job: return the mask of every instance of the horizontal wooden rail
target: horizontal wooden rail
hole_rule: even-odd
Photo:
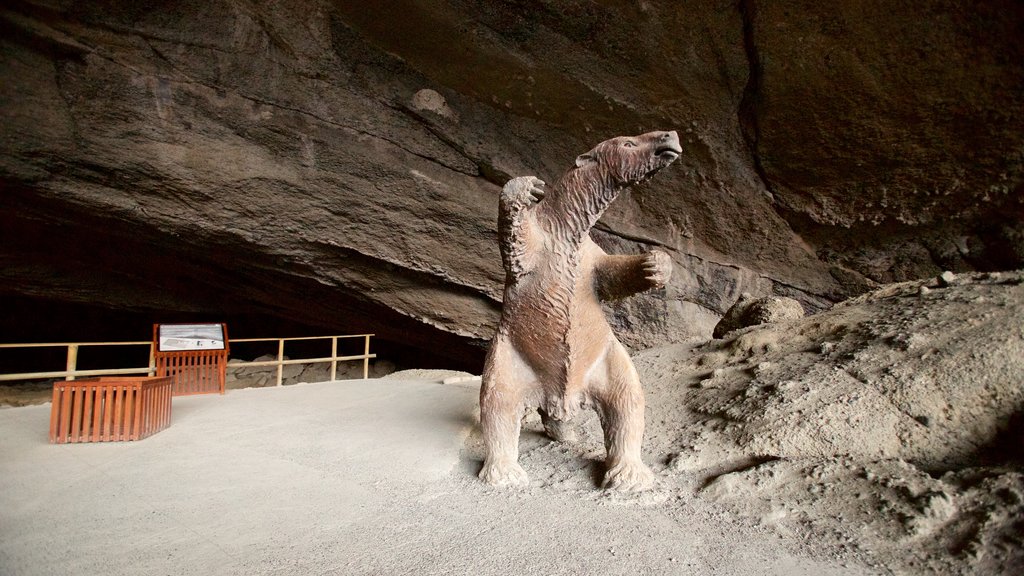
[[[101,376],[135,374],[143,374],[151,376],[155,373],[154,353],[151,341],[130,341],[126,342],[70,342],[52,343],[0,344],[0,349],[57,347],[67,347],[67,358],[66,369],[62,371],[32,372],[9,374],[0,374],[0,381],[13,381],[48,378],[64,378],[70,382],[80,376]],[[375,334],[320,336],[284,338],[254,338],[230,339],[229,343],[278,342],[278,356],[276,360],[254,362],[234,361],[228,366],[232,368],[255,366],[277,366],[277,386],[283,385],[283,366],[295,364],[331,363],[331,381],[335,380],[337,375],[337,362],[363,360],[363,379],[368,378],[369,360],[376,358],[376,354],[370,354],[370,338]],[[149,367],[81,370],[77,370],[77,359],[79,348],[85,346],[143,346],[150,346]],[[326,340],[331,340],[331,356],[306,359],[284,359],[284,343],[291,341]],[[337,356],[337,345],[338,339],[364,338],[364,354]]]
[[[242,361],[237,361],[230,364],[231,367],[267,366],[304,364],[321,363],[335,361],[342,361],[364,359],[364,355],[354,355],[356,356],[333,357],[311,358],[304,358],[283,360],[255,361],[250,362]],[[377,356],[372,353],[371,357]]]
[[[149,374],[153,369],[147,368],[105,369],[83,370],[43,372],[22,373],[14,374],[0,374],[0,381],[25,380],[47,378],[58,378],[63,377],[70,381],[80,376],[95,376],[116,375],[139,374]]]
[[[0,344],[0,348],[28,348],[51,347],[84,346],[111,346],[152,345],[152,341],[125,341],[121,342],[82,342],[42,343],[4,343]]]
[[[306,337],[272,338],[256,338],[230,339],[230,343],[243,342],[264,342],[284,340],[289,341],[311,340],[334,339],[359,338],[371,337],[376,334],[359,334],[357,335],[320,336]]]
[[[228,365],[233,368],[253,366],[277,366],[276,386],[281,386],[283,382],[283,369],[285,365],[322,363],[331,362],[331,382],[337,379],[337,365],[338,361],[363,360],[363,379],[368,379],[368,368],[370,359],[376,358],[376,354],[370,354],[370,338],[375,334],[361,334],[359,335],[331,336],[284,338],[262,338],[232,339],[231,343],[260,342],[278,342],[278,352],[276,360],[252,362],[233,362]],[[284,359],[284,345],[286,341],[311,340],[322,340],[331,339],[331,357],[304,359]],[[337,356],[337,340],[346,338],[364,338],[364,353],[360,355]]]
[[[155,372],[155,366],[152,345],[152,341],[127,341],[125,342],[68,342],[52,343],[0,344],[0,349],[63,347],[67,348],[67,356],[66,369],[62,371],[54,371],[8,374],[0,374],[0,381],[9,381],[48,378],[64,378],[69,382],[80,376],[100,376],[134,374],[145,374],[151,377]],[[145,368],[127,368],[111,369],[77,370],[77,359],[79,348],[85,346],[146,346],[150,347],[149,356],[149,366]]]

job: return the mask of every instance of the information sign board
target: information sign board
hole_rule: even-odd
[[[193,351],[202,350],[223,350],[225,346],[225,340],[223,324],[160,324],[158,332],[158,351],[163,352]]]

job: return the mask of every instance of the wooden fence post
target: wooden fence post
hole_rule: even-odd
[[[370,348],[370,335],[365,335],[364,360],[363,380],[368,379],[369,352]]]
[[[277,386],[282,386],[283,380],[283,371],[284,349],[284,339],[279,339],[278,355],[277,376]]]
[[[330,378],[332,382],[336,380],[337,364],[337,336],[332,337],[332,341],[331,354],[332,359],[331,368],[331,374]]]
[[[75,375],[72,373],[76,371],[77,363],[77,358],[79,346],[76,344],[69,344],[67,347],[67,356],[66,369],[69,373],[66,377],[67,382],[75,380]]]

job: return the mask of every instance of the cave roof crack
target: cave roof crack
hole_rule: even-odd
[[[475,158],[467,151],[465,147],[433,125],[407,106],[397,105],[381,100],[381,104],[407,116],[420,125],[438,140],[477,167],[479,174],[473,177],[482,177],[489,182],[501,188],[512,176],[488,163],[486,163],[481,159]]]

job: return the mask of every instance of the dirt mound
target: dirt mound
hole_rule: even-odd
[[[473,375],[467,372],[443,369],[407,369],[390,373],[382,377],[383,379],[394,380],[409,380],[426,381],[443,382],[447,379],[454,378],[466,379],[473,378]]]
[[[897,284],[844,303],[827,312],[801,322],[777,324],[743,331],[724,341],[710,343],[697,351],[695,365],[707,372],[687,401],[689,406],[730,431],[737,451],[749,456],[798,457],[854,456],[860,459],[903,458],[929,470],[944,470],[988,462],[989,447],[1003,441],[1011,420],[1024,409],[1024,290],[1020,274],[997,274],[964,278],[960,284],[938,289],[936,281]]]
[[[1024,425],[1024,273],[1012,272],[941,278],[890,285],[810,318],[737,330],[725,340],[652,349],[639,354],[636,362],[649,393],[648,454],[660,450],[670,476],[689,481],[704,494],[787,532],[811,533],[838,548],[866,552],[891,567],[971,573],[1008,573],[1024,565]]]

